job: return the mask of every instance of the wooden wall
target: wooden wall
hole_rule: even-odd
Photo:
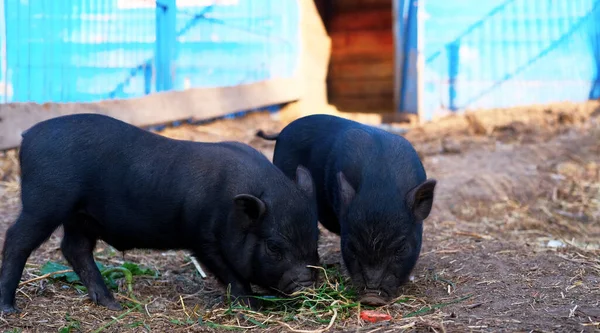
[[[377,112],[381,113],[394,112],[394,51],[392,9],[392,0],[316,0],[317,7],[322,16],[332,42],[332,48],[328,75],[327,79],[329,102],[344,111]]]

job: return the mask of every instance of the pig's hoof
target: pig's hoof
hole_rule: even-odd
[[[15,314],[20,313],[20,310],[14,306],[8,305],[3,305],[1,306],[0,307],[0,312],[3,314]]]
[[[105,301],[101,302],[101,304],[110,310],[116,311],[120,311],[123,310],[122,306],[115,300],[111,300],[109,301]]]
[[[118,311],[122,310],[123,309],[121,305],[114,299],[110,293],[106,294],[102,294],[94,292],[89,293],[90,298],[95,304],[103,306],[111,310]]]
[[[372,294],[369,294],[362,296],[359,301],[363,304],[373,306],[382,306],[387,304],[387,303],[381,296]]]

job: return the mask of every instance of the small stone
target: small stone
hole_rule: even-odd
[[[549,240],[547,244],[547,247],[554,248],[565,247],[565,245],[562,241],[558,240]]]

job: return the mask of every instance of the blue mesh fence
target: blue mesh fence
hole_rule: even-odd
[[[173,84],[166,84],[165,88],[179,90],[195,87],[229,86],[277,77],[290,77],[294,72],[298,59],[298,5],[296,1],[245,0],[177,0],[177,8],[166,8],[175,0],[0,0],[0,36],[2,43],[0,83],[0,102],[83,102],[117,98],[139,97],[156,91],[166,77],[159,75],[161,67]],[[165,49],[157,46],[157,35],[163,40],[172,38],[172,62],[170,68],[162,68],[157,58]],[[164,21],[157,21],[159,9],[174,11],[175,30],[172,34],[165,32]]]
[[[484,2],[472,0],[463,0],[451,2],[440,0],[429,0],[424,3],[428,16],[425,22],[425,108],[430,116],[439,110],[451,110],[502,107],[565,101],[583,101],[589,98],[598,98],[600,88],[598,82],[600,58],[600,0],[570,0],[566,1],[544,0],[497,0]]]
[[[166,88],[178,90],[194,87],[230,86],[276,77],[290,77],[297,67],[299,49],[298,2],[290,0],[177,0],[173,32],[163,35],[172,39],[173,60],[169,69],[159,67],[164,75],[157,76],[157,33],[164,30],[157,22],[157,8],[176,0],[0,0],[0,102],[80,102],[141,96],[153,92],[168,77],[173,81]],[[426,0],[424,9],[428,15],[425,22],[425,108],[429,117],[438,110],[511,106],[569,100],[580,101],[600,96],[600,0],[491,0],[483,2],[476,0]]]
[[[253,82],[278,77],[290,77],[295,69],[299,45],[298,26],[299,22],[297,1],[265,1],[241,1],[237,6],[208,6],[201,8],[178,7],[176,30],[177,38],[175,76],[174,89],[182,89],[189,86],[203,87],[232,85]]]

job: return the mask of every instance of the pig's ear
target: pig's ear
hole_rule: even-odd
[[[407,198],[407,202],[409,206],[412,210],[414,215],[421,221],[427,218],[430,214],[433,202],[434,194],[434,190],[437,183],[435,179],[429,179],[425,181],[425,182],[414,188],[408,193]]]
[[[343,209],[349,205],[355,195],[355,190],[346,178],[342,171],[337,173],[337,178],[339,186],[341,203]]]
[[[266,210],[265,203],[260,199],[252,195],[248,194],[239,194],[234,197],[234,202],[236,207],[238,211],[246,215],[251,221],[255,221],[260,219],[264,214]]]
[[[313,180],[309,171],[309,170],[304,167],[300,165],[297,167],[296,174],[296,183],[300,188],[302,190],[308,194],[310,196],[312,196],[314,192],[314,187]]]

